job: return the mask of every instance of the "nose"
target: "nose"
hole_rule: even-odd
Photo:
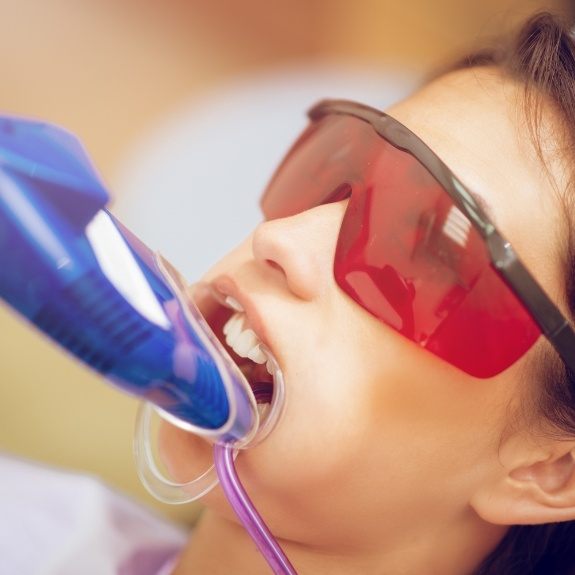
[[[256,229],[253,236],[252,247],[255,260],[263,266],[270,266],[282,273],[290,291],[301,299],[310,300],[319,296],[333,284],[333,263],[338,236],[348,200],[343,200],[338,202],[322,205],[293,216],[263,222]]]

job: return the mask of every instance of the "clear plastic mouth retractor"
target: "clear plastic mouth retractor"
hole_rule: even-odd
[[[141,482],[152,496],[165,503],[172,504],[181,504],[188,503],[198,500],[218,485],[219,481],[214,465],[195,478],[187,482],[177,482],[166,476],[160,468],[154,454],[153,443],[153,418],[155,414],[164,419],[170,421],[163,412],[148,402],[141,402],[137,416],[134,441],[134,450],[137,472]],[[239,448],[234,450],[234,460],[241,450],[253,447],[265,439],[275,427],[285,406],[285,386],[283,374],[272,355],[268,355],[274,367],[274,373],[273,396],[270,404],[260,405],[263,409],[260,417],[258,430],[253,438]]]

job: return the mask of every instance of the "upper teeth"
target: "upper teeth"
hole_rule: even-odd
[[[232,315],[223,328],[223,332],[226,338],[227,345],[239,356],[248,358],[256,363],[261,364],[266,363],[267,358],[260,346],[262,342],[257,336],[254,331],[247,326],[247,319],[245,313],[238,311]]]
[[[227,296],[225,299],[226,304],[231,308],[238,312],[243,312],[244,310],[243,306],[236,299],[231,296]]]

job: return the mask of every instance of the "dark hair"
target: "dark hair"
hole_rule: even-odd
[[[568,26],[556,16],[543,12],[531,17],[511,39],[472,54],[457,62],[450,70],[487,66],[496,66],[507,76],[520,82],[524,88],[522,103],[534,146],[543,161],[542,141],[540,137],[543,105],[550,103],[559,117],[562,130],[557,132],[557,147],[575,167],[575,38],[570,32]],[[575,575],[575,521],[542,525],[513,526],[493,552],[487,557],[476,571],[474,575]],[[575,374],[569,372],[545,342],[538,345],[534,353],[537,357],[531,364],[531,378],[535,374],[537,386],[533,400],[537,412],[547,424],[547,430],[559,437],[575,438]],[[560,191],[559,197],[563,205],[566,234],[564,245],[560,246],[565,280],[564,293],[572,319],[575,314],[575,172],[573,168],[568,189]]]

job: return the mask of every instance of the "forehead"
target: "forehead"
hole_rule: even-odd
[[[465,184],[485,201],[497,227],[510,242],[536,278],[556,301],[561,293],[560,244],[566,233],[557,189],[564,190],[564,178],[554,158],[549,154],[542,163],[533,144],[524,111],[522,86],[504,76],[494,68],[475,68],[451,73],[432,82],[407,99],[389,108],[388,113],[403,123],[425,141]],[[554,130],[545,128],[553,124],[552,111],[543,107],[542,134],[553,134]]]

